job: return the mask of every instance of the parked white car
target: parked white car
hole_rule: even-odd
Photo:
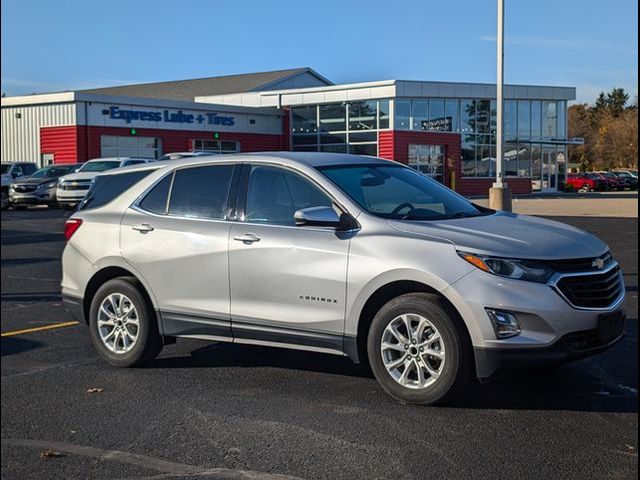
[[[66,175],[60,178],[57,185],[56,194],[56,199],[59,205],[64,208],[75,208],[80,201],[84,198],[94,178],[101,172],[125,166],[147,163],[156,160],[152,159],[124,157],[111,157],[109,158],[99,158],[88,161],[75,173]]]

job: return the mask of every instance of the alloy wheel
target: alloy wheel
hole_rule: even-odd
[[[100,338],[104,345],[113,353],[120,354],[130,351],[135,345],[137,341],[139,333],[139,319],[137,310],[130,299],[125,295],[118,293],[111,293],[102,302],[99,309],[97,319],[97,327]]]
[[[381,343],[381,353],[384,366],[391,377],[403,387],[413,389],[424,389],[435,383],[442,373],[445,362],[445,352],[444,343],[440,333],[434,325],[422,315],[409,313],[401,315],[395,318],[388,324],[383,333]]]

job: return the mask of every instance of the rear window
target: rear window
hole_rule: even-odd
[[[81,210],[91,209],[100,207],[110,202],[149,174],[154,170],[148,170],[138,171],[115,175],[103,175],[95,178],[85,198],[80,204],[78,209]]]

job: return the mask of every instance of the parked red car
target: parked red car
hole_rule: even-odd
[[[596,174],[592,173],[579,173],[575,174],[568,174],[565,186],[565,190],[582,191],[604,191],[609,189],[610,185],[607,181]]]

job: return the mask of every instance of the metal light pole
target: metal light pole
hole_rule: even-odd
[[[506,183],[504,183],[503,146],[504,139],[503,130],[503,115],[504,97],[503,93],[504,73],[504,0],[497,0],[497,68],[496,91],[497,98],[496,127],[496,181],[490,191],[489,195],[490,203],[490,207],[496,210],[503,210],[512,211],[512,206],[511,191]]]

